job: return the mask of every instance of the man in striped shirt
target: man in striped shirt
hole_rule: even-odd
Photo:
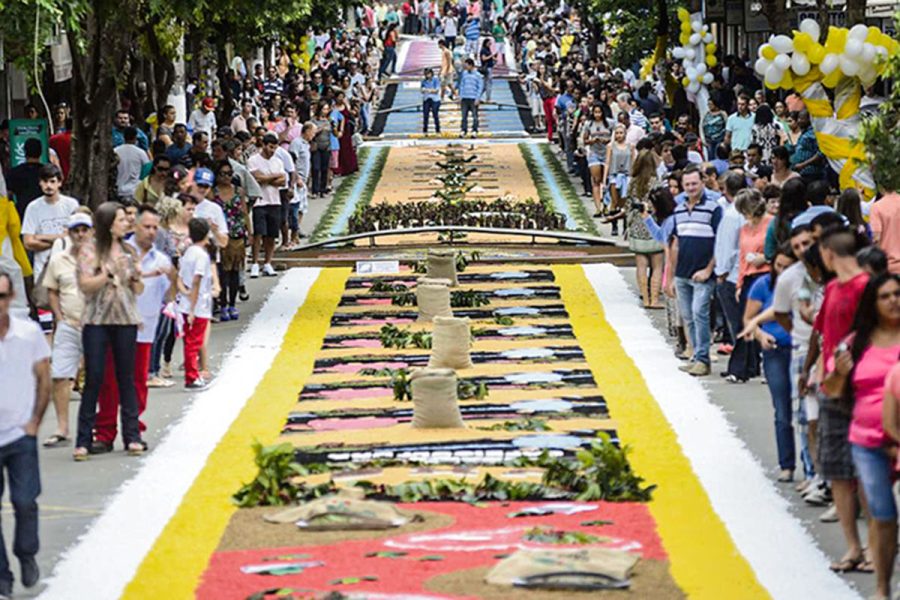
[[[704,187],[699,167],[692,165],[686,168],[682,176],[682,185],[686,195],[686,201],[677,206],[674,213],[674,239],[670,256],[669,272],[676,276],[670,279],[665,292],[671,297],[677,295],[680,313],[693,348],[693,355],[689,363],[679,368],[694,376],[707,376],[710,372],[710,302],[715,289],[714,268],[715,235],[722,217],[722,209],[715,201],[709,198]]]

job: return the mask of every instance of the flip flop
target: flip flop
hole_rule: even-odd
[[[70,440],[65,436],[58,434],[53,434],[44,441],[42,445],[47,448],[57,447],[67,445]]]
[[[839,573],[845,573],[858,571],[860,566],[865,562],[863,557],[856,557],[858,558],[846,559],[842,559],[841,561],[831,564],[829,568],[834,572]]]

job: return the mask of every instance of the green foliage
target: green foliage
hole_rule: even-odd
[[[399,291],[391,294],[391,304],[399,306],[409,306],[416,305],[416,296],[414,292],[408,291]]]
[[[408,290],[408,286],[399,283],[395,284],[381,280],[376,280],[369,288],[369,293],[386,293],[403,292]]]
[[[524,536],[525,540],[537,543],[548,544],[583,545],[601,543],[603,539],[593,535],[577,531],[568,531],[551,529],[538,526],[527,531]]]
[[[451,307],[457,308],[468,307],[466,308],[478,307],[490,304],[490,300],[487,294],[483,292],[475,290],[456,290],[451,292],[450,297],[450,303]]]
[[[489,395],[489,389],[486,383],[469,380],[460,379],[457,388],[457,396],[459,400],[468,400],[472,399],[479,400],[484,400]]]
[[[306,494],[313,494],[315,498],[321,495],[319,487],[310,488],[292,483],[295,477],[308,475],[314,473],[327,471],[327,467],[320,465],[302,466],[294,461],[294,447],[288,443],[265,446],[255,440],[252,445],[255,456],[254,461],[259,470],[255,480],[243,485],[233,496],[233,501],[241,507],[286,505],[294,501],[301,490]]]
[[[612,444],[608,435],[602,432],[597,435],[599,440],[592,442],[590,449],[583,449],[578,451],[574,460],[551,457],[545,450],[536,461],[520,461],[520,463],[545,468],[543,484],[568,490],[573,493],[577,500],[588,501],[601,500],[624,501],[649,501],[656,485],[642,486],[644,480],[633,472],[628,462],[627,456],[630,451],[628,446],[618,447]]]
[[[564,168],[556,157],[549,145],[544,144],[537,147],[528,144],[520,143],[519,148],[537,190],[540,201],[547,210],[555,210],[554,191],[558,192],[567,203],[570,213],[578,224],[578,230],[595,235],[600,235],[595,224],[570,180]],[[532,152],[540,152],[548,166],[551,177],[547,178],[533,156]],[[560,215],[561,219],[556,230],[564,230],[568,229],[566,216]]]
[[[518,420],[506,421],[485,427],[480,427],[477,429],[497,431],[512,431],[516,432],[521,431],[550,431],[551,429],[547,424],[546,419],[536,418],[528,418]]]
[[[508,316],[496,315],[494,318],[494,322],[499,325],[510,326],[514,325],[514,319]]]
[[[409,328],[401,329],[392,324],[386,324],[380,329],[379,336],[382,347],[402,349],[411,346],[422,349],[431,349],[432,345],[432,334],[424,331],[412,332]]]
[[[877,185],[882,191],[900,191],[900,136],[897,131],[900,126],[900,87],[896,83],[900,78],[900,53],[888,59],[885,71],[882,77],[886,81],[894,81],[891,92],[874,115],[864,118],[860,128],[859,140],[864,146],[867,158],[867,163],[871,170]],[[895,24],[900,28],[900,12],[895,17]]]

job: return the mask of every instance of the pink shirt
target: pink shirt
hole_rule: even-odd
[[[745,277],[756,274],[768,272],[771,268],[767,262],[758,267],[750,264],[747,259],[748,254],[764,255],[765,238],[769,223],[773,219],[772,215],[766,214],[755,227],[748,223],[741,227],[739,235],[739,261],[738,288],[742,288]]]
[[[870,212],[870,224],[873,234],[879,237],[879,245],[887,254],[889,271],[893,273],[900,273],[900,193],[891,193],[884,196],[872,205]]]
[[[855,400],[852,420],[849,431],[849,442],[871,448],[878,448],[884,445],[886,438],[883,426],[882,413],[886,376],[898,362],[900,354],[900,344],[883,348],[871,346],[865,350],[856,365],[853,376],[854,396]]]

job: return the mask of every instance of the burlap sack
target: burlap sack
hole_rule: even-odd
[[[299,528],[309,531],[349,530],[375,530],[399,527],[410,522],[411,518],[404,515],[391,503],[371,500],[357,499],[345,494],[337,494],[320,498],[301,505],[263,516],[264,520],[271,523],[295,523]]]
[[[429,367],[436,368],[465,369],[472,367],[469,351],[471,343],[470,322],[468,318],[445,317],[435,317],[432,339],[432,351],[429,361]]]
[[[435,316],[453,317],[450,302],[449,280],[439,279],[422,278],[417,282],[416,291],[418,310],[418,322],[432,322]]]
[[[485,579],[490,584],[511,586],[515,584],[524,582],[530,577],[559,573],[579,573],[601,575],[620,581],[625,581],[630,577],[632,570],[639,560],[638,556],[624,551],[604,548],[592,547],[573,549],[521,549],[496,564],[487,575]],[[585,582],[591,582],[591,578],[585,578]]]
[[[460,428],[464,427],[458,404],[457,391],[457,378],[455,372],[451,369],[440,369],[424,368],[413,371],[410,377],[412,397],[414,405],[414,412],[412,424],[414,428]]]
[[[429,278],[442,278],[451,281],[450,286],[454,287],[458,286],[456,267],[456,250],[437,249],[439,250],[429,250],[427,256],[427,274]]]

